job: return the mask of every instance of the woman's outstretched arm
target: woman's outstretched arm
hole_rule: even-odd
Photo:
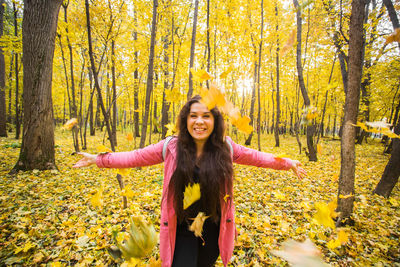
[[[158,143],[150,145],[144,148],[132,151],[126,152],[121,152],[101,154],[95,155],[87,153],[77,153],[84,157],[76,163],[73,167],[77,168],[80,167],[86,167],[95,164],[101,168],[126,168],[139,167],[153,165],[158,164],[163,162],[162,151],[165,140],[163,140]]]

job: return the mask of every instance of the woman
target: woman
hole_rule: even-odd
[[[216,107],[210,110],[200,102],[201,97],[195,96],[185,104],[180,112],[178,120],[179,135],[165,144],[165,140],[141,149],[129,152],[112,153],[97,155],[79,153],[84,156],[74,167],[84,167],[96,163],[98,167],[117,168],[123,168],[153,165],[164,162],[164,181],[161,208],[160,241],[160,253],[163,266],[213,266],[220,254],[225,267],[229,261],[233,251],[236,232],[234,221],[233,186],[233,162],[242,164],[281,170],[292,170],[300,179],[307,173],[299,166],[301,162],[285,158],[279,160],[271,154],[261,152],[236,144],[228,137],[224,137],[225,125],[222,115]],[[186,185],[200,182],[201,198],[186,209],[183,209],[183,195]],[[203,227],[203,239],[196,237],[188,228],[192,220],[200,211],[209,216],[206,220]]]

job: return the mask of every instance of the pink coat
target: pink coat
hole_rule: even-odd
[[[177,139],[175,138],[169,142],[165,155],[163,192],[162,195],[161,212],[160,235],[160,254],[163,267],[171,266],[174,253],[176,234],[177,220],[173,205],[173,199],[167,199],[169,182],[176,166],[176,147]],[[134,151],[102,154],[97,157],[96,161],[97,167],[116,168],[125,168],[155,165],[163,162],[162,151],[165,140],[163,140],[158,143]],[[293,161],[286,158],[277,160],[272,154],[257,151],[234,143],[228,136],[227,139],[232,145],[233,151],[232,158],[234,163],[281,170],[289,170],[293,165]],[[219,237],[218,241],[221,259],[226,267],[232,255],[234,247],[234,242],[236,235],[236,229],[234,220],[235,208],[232,198],[228,198],[226,202],[221,198],[221,216]]]

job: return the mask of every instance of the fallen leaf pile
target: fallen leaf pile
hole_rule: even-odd
[[[308,238],[322,254],[317,253],[323,262],[336,266],[392,266],[399,262],[400,254],[399,246],[400,232],[400,199],[399,184],[395,187],[390,198],[386,199],[371,193],[379,180],[389,157],[382,154],[383,147],[379,140],[368,140],[368,144],[357,145],[354,219],[356,225],[338,229],[332,225],[340,168],[340,142],[325,138],[320,141],[324,148],[318,156],[318,162],[308,162],[306,155],[298,155],[298,146],[295,137],[281,136],[281,148],[274,148],[273,135],[261,138],[263,151],[300,160],[309,175],[300,181],[290,172],[234,165],[235,177],[233,199],[236,205],[235,221],[239,232],[232,260],[234,266],[248,266],[285,265],[285,259],[274,255],[272,251],[287,251],[282,244],[289,239],[302,245]],[[60,171],[34,171],[21,172],[13,176],[7,174],[18,159],[19,150],[13,138],[0,138],[0,229],[0,261],[5,265],[15,264],[25,266],[115,266],[112,249],[116,244],[112,234],[118,233],[116,238],[120,244],[129,238],[131,215],[141,214],[159,232],[160,207],[163,178],[163,165],[135,169],[123,174],[126,190],[120,191],[114,170],[93,167],[76,169],[70,167],[81,158],[73,154],[73,143],[69,132],[56,130],[56,163]],[[121,264],[125,266],[150,266],[159,259],[159,249],[157,245],[154,249],[147,249],[148,257],[138,260],[134,258]],[[132,148],[126,133],[119,133],[117,151],[124,151]],[[96,146],[101,142],[103,135],[88,137],[88,153],[98,153]],[[128,198],[128,209],[122,209],[122,194]],[[232,139],[240,144],[244,144],[244,135]],[[219,258],[216,266],[223,266]]]

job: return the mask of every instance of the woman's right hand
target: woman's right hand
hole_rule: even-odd
[[[97,155],[92,154],[83,152],[78,152],[77,154],[81,155],[84,157],[77,162],[77,163],[72,166],[74,168],[86,167],[92,165],[92,164],[96,164],[96,159]]]

